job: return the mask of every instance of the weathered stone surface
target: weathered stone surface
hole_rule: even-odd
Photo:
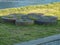
[[[20,20],[16,20],[15,24],[18,25],[30,25],[34,24],[34,21],[33,20],[25,19],[18,19]]]
[[[10,23],[15,23],[16,19],[17,18],[14,18],[2,17],[2,22],[5,23],[3,22]]]
[[[57,22],[57,17],[53,16],[44,16],[44,17],[38,20],[35,20],[35,23],[38,24],[56,24]]]
[[[44,16],[43,14],[39,13],[31,13],[27,15],[21,14],[11,14],[7,16],[2,17],[2,22],[3,22],[15,23],[15,20],[18,24],[19,23],[24,25],[25,24],[30,24],[31,22],[30,23],[28,22],[34,20],[35,24],[56,24],[57,21],[57,17],[55,16]],[[21,22],[22,22],[23,23],[21,23]]]
[[[28,15],[23,15],[22,14],[21,19],[30,19]]]
[[[43,17],[44,14],[40,13],[30,13],[29,12],[28,17],[33,20],[37,20]]]
[[[25,17],[22,17],[26,15],[23,14],[20,14],[16,15],[17,19],[21,19]]]
[[[24,15],[25,17],[25,14],[12,14],[9,16],[12,16],[17,19],[21,19]]]

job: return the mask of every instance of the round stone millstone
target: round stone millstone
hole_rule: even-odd
[[[5,23],[3,22],[10,23],[15,23],[16,19],[17,18],[12,18],[6,17],[2,17],[2,22]]]
[[[34,21],[33,20],[25,19],[18,19],[20,20],[16,20],[15,24],[18,25],[22,25],[20,26],[25,25],[33,25],[34,23]]]
[[[36,23],[34,24],[56,24],[57,22],[57,17],[55,16],[45,16],[41,19],[33,21]]]
[[[40,13],[30,13],[29,12],[28,17],[33,20],[37,20],[43,17],[44,14]]]

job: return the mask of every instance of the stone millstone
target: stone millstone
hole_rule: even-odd
[[[34,23],[34,21],[33,20],[25,19],[18,19],[20,20],[16,20],[15,24],[18,25],[22,25],[20,26],[25,25],[33,25]]]
[[[3,22],[10,23],[15,23],[16,19],[17,18],[14,18],[2,17],[2,22],[5,23]]]
[[[56,24],[57,22],[57,17],[53,16],[44,16],[43,18],[39,20],[35,20],[35,22],[34,20],[35,24]]]
[[[28,17],[33,20],[37,20],[43,17],[43,14],[39,13],[32,13],[28,14]]]
[[[22,14],[21,19],[31,19],[27,16],[29,15],[23,15]]]

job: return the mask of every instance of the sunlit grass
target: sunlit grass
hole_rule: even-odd
[[[60,34],[60,20],[59,23],[56,25],[51,25],[53,26],[49,25],[51,26],[47,25],[47,26],[42,25],[38,25],[26,26],[18,26],[10,24],[4,23],[0,23],[0,45],[13,45],[15,43],[20,42],[18,43],[22,42],[35,39],[45,37],[56,34]]]
[[[59,16],[60,14],[60,2],[58,3],[49,4],[43,5],[35,5],[22,7],[18,8],[20,7],[16,8],[14,8],[2,9],[0,11],[0,16],[2,16],[15,13],[20,13],[27,14],[32,12],[39,13],[43,13],[47,15],[55,15]]]

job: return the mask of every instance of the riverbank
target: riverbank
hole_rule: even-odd
[[[36,5],[28,6],[17,8],[9,8],[0,10],[0,16],[9,15],[9,14],[18,13],[28,14],[29,13],[42,13],[46,15],[57,15],[59,18],[60,12],[60,5],[59,7],[60,3],[60,2],[58,3],[59,2],[55,3],[44,5]]]

